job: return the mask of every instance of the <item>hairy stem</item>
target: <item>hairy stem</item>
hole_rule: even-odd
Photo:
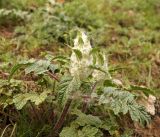
[[[39,121],[42,123],[43,122],[42,119],[41,119],[39,114],[32,103],[30,102],[31,107],[35,116],[38,120]]]
[[[54,79],[58,82],[59,82],[59,78],[54,74],[49,71],[47,73],[50,77]]]
[[[87,109],[88,105],[88,102],[86,101],[84,101],[82,108],[82,112],[85,113]],[[92,93],[93,93],[96,87],[97,83],[98,82],[95,82],[92,87],[91,92]]]
[[[68,113],[68,111],[70,107],[72,100],[73,99],[68,99],[64,107],[60,117],[56,123],[50,135],[49,136],[49,137],[53,137],[55,133],[57,133],[62,126],[66,117]]]

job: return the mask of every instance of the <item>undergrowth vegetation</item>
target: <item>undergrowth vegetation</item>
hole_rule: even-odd
[[[0,133],[1,137],[52,137],[56,136],[65,137],[100,137],[104,136],[123,137],[129,137],[136,136],[136,130],[137,126],[142,127],[149,125],[153,117],[156,113],[154,106],[155,100],[159,97],[160,89],[160,15],[160,4],[159,0],[111,0],[113,1],[105,0],[41,0],[2,0],[0,3],[0,100]]]
[[[104,29],[105,25],[104,17],[100,12],[100,11],[103,6],[104,1],[102,0],[96,3],[101,7],[97,9],[95,4],[87,0],[85,3],[80,0],[76,1],[73,1],[69,3],[63,4],[49,2],[43,7],[35,10],[27,24],[23,26],[17,28],[15,32],[18,36],[16,37],[18,41],[23,42],[28,45],[33,46],[47,45],[56,42],[66,43],[71,45],[73,37],[74,30],[78,27],[86,29],[86,31],[90,32],[93,38],[97,38],[95,37]],[[92,8],[89,7],[91,6]]]

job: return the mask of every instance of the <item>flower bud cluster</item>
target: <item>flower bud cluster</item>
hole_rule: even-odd
[[[110,79],[110,77],[108,73],[108,65],[107,60],[105,54],[101,54],[101,58],[99,59],[98,55],[96,58],[96,63],[93,63],[93,56],[91,50],[92,52],[92,47],[88,38],[84,31],[80,31],[80,34],[75,38],[74,43],[73,51],[70,58],[71,61],[70,68],[69,70],[72,76],[76,76],[77,74],[81,80],[85,79],[90,75],[92,75],[93,79],[97,81],[105,79],[106,75],[108,75]],[[74,50],[77,50],[81,52],[82,56],[81,58],[78,58]],[[90,66],[94,66],[94,65],[98,68],[102,69],[100,70],[91,68]]]
[[[88,39],[88,38],[84,31],[80,31],[80,34],[76,37],[74,41],[74,45],[73,50],[79,50],[81,52],[82,56],[82,58],[81,59],[77,58],[76,54],[74,53],[76,52],[72,52],[70,59],[71,61],[70,68],[70,72],[72,76],[78,75],[81,78],[79,79],[84,79],[88,77],[92,72],[92,71],[89,67],[91,64],[92,66],[93,58],[90,54],[90,53],[92,49],[90,42]]]
[[[103,63],[102,65],[100,60],[96,60],[96,65],[95,63],[96,67],[97,67],[102,69],[103,71],[98,70],[94,70],[92,75],[95,80],[99,81],[105,79],[106,75],[106,74],[108,71],[108,66],[107,59],[105,55],[104,53],[102,57],[103,57]],[[106,72],[103,72],[104,71]]]

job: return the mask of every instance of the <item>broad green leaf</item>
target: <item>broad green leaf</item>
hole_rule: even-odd
[[[38,74],[42,74],[47,71],[48,71],[48,68],[50,64],[50,61],[44,60],[40,60],[38,61],[37,61],[26,68],[25,71],[26,74],[33,72],[38,75]]]
[[[81,126],[90,125],[97,127],[100,127],[102,124],[102,122],[98,117],[90,115],[87,115],[83,113],[79,110],[75,110],[74,109],[73,114],[75,114],[79,117],[74,121]]]
[[[67,127],[63,128],[63,129],[60,134],[60,137],[78,137],[78,135],[76,129],[72,127]]]
[[[91,125],[86,125],[88,126],[83,127],[82,132],[83,136],[86,137],[102,137],[103,135],[101,131],[100,133],[100,130],[98,128],[90,126]]]
[[[74,76],[72,80],[69,84],[66,90],[67,97],[68,96],[69,96],[76,92],[77,92],[80,87],[81,83],[79,77],[80,76]]]
[[[72,78],[73,77],[68,76],[64,76],[60,82],[59,86],[58,87],[59,96],[58,98],[61,103],[65,103],[66,99],[70,97],[74,92],[77,92],[80,86],[80,83],[81,85],[78,75],[76,78],[76,76]]]
[[[18,110],[22,109],[26,104],[28,100],[27,100],[26,96],[22,94],[20,94],[16,95],[13,99],[13,102]]]
[[[13,97],[13,102],[18,110],[22,109],[27,103],[29,101],[33,102],[34,103],[36,104],[34,105],[38,105],[45,101],[45,100],[50,92],[51,91],[46,91],[42,92],[39,96],[39,94],[34,92],[32,93],[24,93],[24,94],[22,93],[18,94]]]
[[[58,92],[58,99],[60,103],[62,103],[64,99],[66,92],[68,86],[72,79],[72,77],[70,76],[64,76],[61,80],[58,86],[58,90],[57,88]]]
[[[35,101],[35,105],[38,105],[45,101],[45,99],[49,96],[47,95],[51,92],[49,91],[45,91],[43,92],[39,95],[38,96],[35,100],[36,101],[33,100],[34,103]]]

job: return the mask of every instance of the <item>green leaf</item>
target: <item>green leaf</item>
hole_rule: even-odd
[[[81,83],[79,77],[80,76],[74,76],[72,80],[69,84],[66,90],[67,95],[70,96],[71,95],[75,92],[77,92],[80,87]]]
[[[78,91],[78,90],[80,86],[81,85],[80,80],[78,76],[73,77],[73,78],[69,76],[64,76],[60,82],[59,86],[58,87],[59,96],[58,98],[60,102],[61,103],[65,103],[66,99],[70,97],[74,92]]]
[[[98,55],[100,51],[100,49],[96,47],[97,48],[92,48],[91,52],[90,50],[90,55],[94,56],[93,57],[93,64],[95,65],[98,60]]]
[[[77,58],[80,60],[82,59],[82,55],[81,51],[77,49],[73,49],[74,53],[75,53]]]
[[[79,36],[78,39],[78,44],[83,45],[84,43],[84,42],[81,36]]]
[[[51,61],[54,59],[54,56],[53,56],[49,54],[48,54],[45,56],[46,60]]]
[[[102,122],[98,117],[90,115],[87,115],[83,113],[79,110],[74,110],[72,114],[76,114],[78,117],[75,121],[75,123],[79,124],[80,126],[91,125],[96,127],[100,127],[102,124]]]
[[[108,116],[110,117],[104,120],[103,121],[103,125],[102,123],[101,129],[103,129],[109,132],[111,136],[115,135],[115,132],[119,130],[119,126],[115,115],[111,114]]]
[[[36,104],[34,105],[38,105],[45,101],[45,99],[49,96],[47,95],[51,92],[49,91],[45,91],[43,92],[39,95],[38,93],[23,93],[25,94],[22,93],[18,94],[13,97],[13,102],[18,110],[22,109],[27,103],[29,101],[31,101],[32,102]]]
[[[102,69],[101,68],[94,65],[90,65],[89,68],[101,71],[101,72],[106,73],[106,71]]]
[[[53,60],[63,63],[69,63],[69,58],[68,58],[64,56],[57,56],[53,58]]]
[[[25,73],[28,74],[32,72],[33,72],[38,75],[38,74],[42,74],[47,71],[48,71],[48,68],[50,64],[50,61],[44,60],[41,60],[37,61],[34,63],[30,65],[25,69]]]
[[[45,101],[48,96],[48,95],[50,92],[51,91],[47,91],[47,90],[43,92],[39,95],[36,96],[38,97],[34,100],[30,100],[36,104],[34,105],[38,105]]]
[[[64,127],[60,134],[60,137],[102,137],[103,135],[103,134],[100,130],[99,128],[89,125],[83,126],[83,128],[80,126],[75,125],[75,121],[73,121],[70,126],[71,127]]]
[[[129,112],[132,120],[138,122],[142,123],[140,124],[143,125],[147,124],[148,125],[150,123],[151,119],[148,113],[146,112],[144,107],[137,104],[133,105],[130,105],[129,108]]]
[[[66,92],[68,86],[72,79],[72,77],[70,76],[66,76],[62,77],[62,78],[58,86],[58,90],[57,88],[58,92],[58,100],[61,104],[63,102]]]
[[[48,68],[48,71],[49,69],[52,73],[56,73],[54,72],[58,71],[59,67],[58,65],[50,64]]]
[[[100,130],[98,128],[88,125],[84,127],[83,127],[82,131],[81,131],[83,136],[86,137],[102,137],[103,135],[101,131],[100,133]]]
[[[22,109],[26,104],[28,100],[26,96],[23,94],[19,94],[15,96],[14,95],[13,102],[18,110]]]
[[[90,51],[90,55],[96,55],[99,51],[100,53],[100,49],[101,48],[96,47],[92,48],[92,50]]]
[[[104,63],[104,58],[102,54],[100,53],[98,54],[97,55],[97,60],[102,66]]]
[[[104,88],[104,94],[101,95],[99,100],[99,104],[103,104],[105,106],[109,109],[113,111],[115,115],[119,115],[117,114],[122,113],[124,114],[129,113],[133,121],[140,122],[141,124],[145,124],[145,121],[148,124],[150,120],[150,117],[143,107],[136,103],[135,96],[132,94],[126,91],[122,91],[112,87],[106,87],[108,88]]]
[[[33,59],[31,59],[27,61],[22,61],[14,66],[13,67],[11,70],[9,78],[9,82],[10,80],[16,71],[20,69],[21,67],[32,64],[32,62],[33,64],[35,60]]]
[[[76,129],[72,127],[67,127],[63,128],[63,129],[60,134],[60,137],[78,137],[78,135]]]
[[[148,94],[153,94],[154,96],[155,92],[154,91],[146,87],[139,86],[135,85],[131,85],[130,88],[131,91],[135,90],[139,91],[137,90],[144,92],[145,95],[148,96],[150,95]]]
[[[16,71],[22,67],[24,65],[22,64],[18,64],[14,66],[13,67],[11,70],[9,77],[9,82],[10,80]]]
[[[105,80],[104,82],[104,86],[107,87],[117,87],[117,85],[111,80]]]

